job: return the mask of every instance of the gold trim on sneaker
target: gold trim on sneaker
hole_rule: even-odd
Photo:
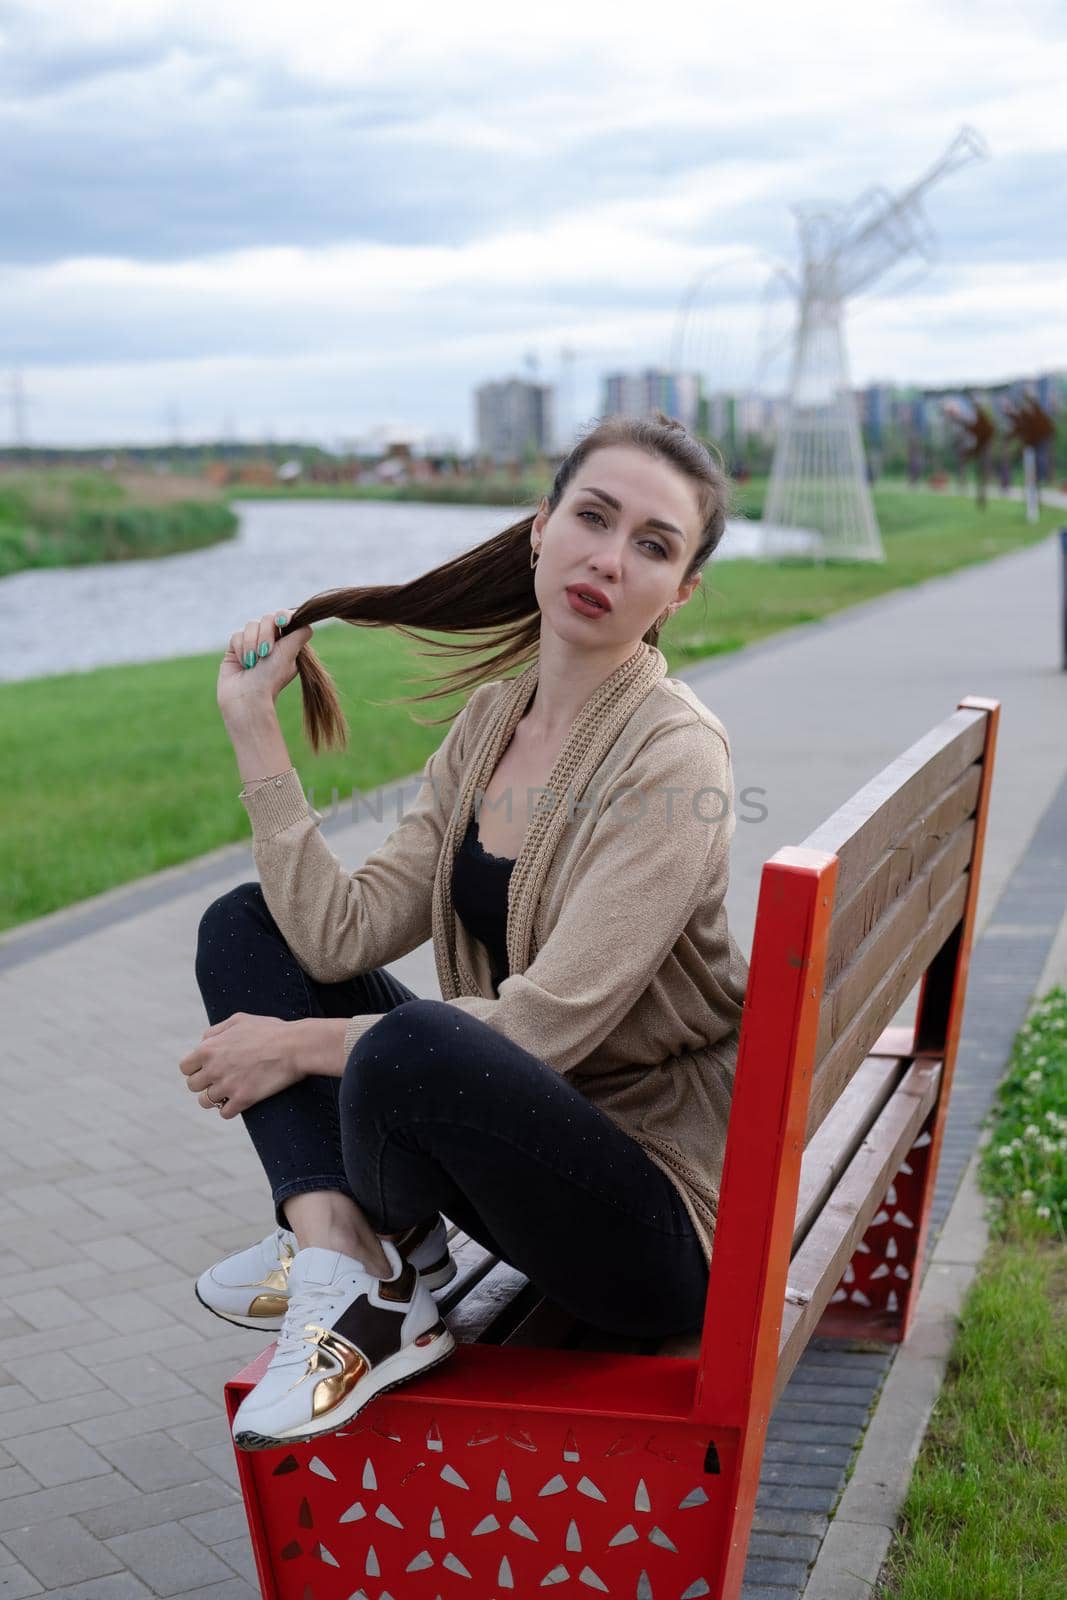
[[[356,1348],[330,1330],[310,1324],[305,1327],[305,1336],[312,1347],[305,1371],[297,1383],[320,1372],[325,1374],[315,1386],[312,1397],[312,1417],[317,1418],[334,1409],[350,1392],[369,1369],[368,1361]],[[336,1371],[331,1362],[341,1369]]]
[[[248,1307],[246,1315],[250,1317],[272,1318],[280,1316],[284,1317],[289,1305],[289,1300],[287,1296],[271,1293],[256,1295]]]

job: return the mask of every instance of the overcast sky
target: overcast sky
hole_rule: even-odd
[[[90,443],[273,433],[337,443],[385,424],[471,443],[473,386],[493,376],[571,374],[561,398],[566,421],[582,423],[599,408],[601,371],[683,359],[713,388],[780,381],[791,303],[776,266],[797,266],[796,204],[854,201],[874,184],[899,192],[933,166],[963,124],[978,129],[990,151],[932,188],[924,208],[937,248],[929,267],[912,254],[853,305],[847,332],[853,381],[984,381],[1067,366],[1067,8],[1059,3],[899,0],[645,7],[573,3],[356,6],[349,0],[92,0],[0,1],[0,439],[11,440],[10,372],[22,369],[33,442]]]

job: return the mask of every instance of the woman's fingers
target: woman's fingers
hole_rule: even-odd
[[[274,634],[267,635],[263,633],[263,619],[256,619],[246,623],[243,633],[241,655],[243,667],[252,668],[257,660],[269,653]]]
[[[281,607],[276,611],[265,613],[261,618],[247,622],[244,629],[234,636],[230,644],[237,658],[246,669],[250,669],[269,655],[281,631],[288,623],[294,608]],[[301,639],[301,647],[311,636],[311,629],[297,630],[298,635],[306,632],[306,638]]]
[[[217,1100],[224,1091],[217,1087],[221,1069],[218,1063],[213,1065],[205,1059],[202,1053],[198,1050],[192,1052],[179,1063],[180,1068],[186,1079],[186,1085],[190,1092],[201,1095],[208,1089],[212,1089]]]
[[[240,664],[244,648],[243,641],[243,630],[238,630],[229,637],[227,654]]]
[[[214,1089],[210,1089],[198,1096],[198,1103],[202,1108],[216,1112],[219,1116],[234,1115],[229,1099],[220,1093],[216,1093]]]

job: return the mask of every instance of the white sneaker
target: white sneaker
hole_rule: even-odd
[[[259,1243],[230,1255],[200,1275],[195,1288],[196,1296],[207,1309],[238,1326],[276,1332],[281,1328],[289,1302],[288,1275],[298,1246],[293,1232],[279,1227]],[[455,1277],[457,1268],[448,1246],[444,1221],[439,1214],[434,1220],[414,1225],[394,1241],[401,1256],[418,1270],[421,1280],[431,1291],[443,1287]]]
[[[435,1301],[410,1262],[404,1262],[393,1243],[381,1241],[393,1272],[389,1280],[374,1277],[354,1258],[317,1247],[298,1251],[289,1270],[289,1305],[272,1360],[258,1384],[245,1398],[234,1417],[233,1434],[238,1449],[264,1449],[287,1443],[304,1442],[346,1425],[377,1395],[442,1362],[454,1351],[455,1339],[441,1319]]]
[[[288,1277],[297,1249],[295,1237],[290,1231],[279,1227],[257,1244],[230,1255],[200,1275],[195,1286],[196,1296],[206,1308],[223,1318],[242,1327],[276,1331],[281,1328],[289,1302]]]

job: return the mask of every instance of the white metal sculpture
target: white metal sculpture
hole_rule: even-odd
[[[820,534],[822,558],[876,561],[885,560],[867,477],[863,447],[848,376],[843,324],[845,302],[881,278],[896,262],[916,252],[927,264],[933,257],[934,238],[922,211],[922,199],[935,182],[987,152],[976,131],[963,127],[943,155],[919,180],[895,197],[879,185],[865,192],[849,206],[796,207],[802,257],[791,375],[785,416],[777,440],[763,519],[770,525],[811,529]]]

